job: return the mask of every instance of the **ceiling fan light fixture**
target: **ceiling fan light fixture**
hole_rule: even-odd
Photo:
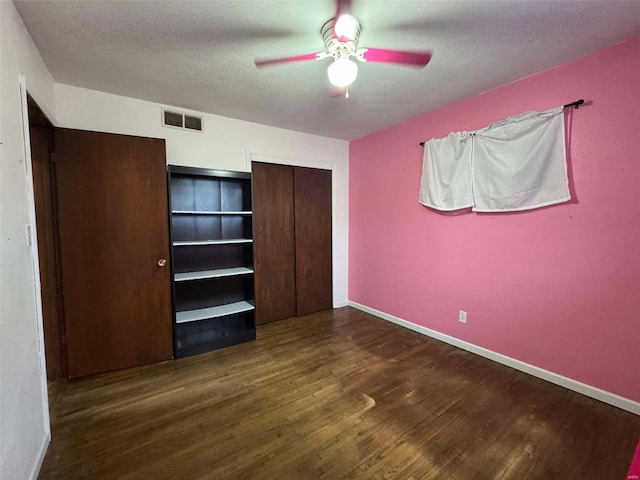
[[[337,59],[328,67],[327,72],[329,80],[332,84],[338,87],[345,87],[356,81],[358,70],[357,64],[348,58],[342,57]]]
[[[346,39],[351,40],[355,39],[359,29],[360,25],[357,19],[353,16],[349,14],[342,14],[336,21],[334,28],[335,35],[337,36],[340,41],[344,41]]]

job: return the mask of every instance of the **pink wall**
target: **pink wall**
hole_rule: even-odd
[[[458,103],[350,143],[350,250],[349,299],[354,301],[635,401],[640,401],[640,37]],[[527,110],[541,110],[580,99],[594,102],[572,113],[570,153],[574,200],[570,203],[522,213],[445,216],[426,209],[417,202],[423,151],[418,142],[454,131],[475,129]],[[457,321],[459,309],[469,312],[467,325]]]

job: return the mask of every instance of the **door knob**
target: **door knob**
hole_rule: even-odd
[[[157,263],[159,267],[164,267],[166,265],[167,261],[166,259],[162,258],[160,259],[159,259]]]

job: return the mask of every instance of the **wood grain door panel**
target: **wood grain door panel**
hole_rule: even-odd
[[[297,316],[332,308],[332,194],[331,171],[309,168],[295,167],[294,172],[295,226],[296,277]]]
[[[296,315],[295,254],[293,188],[293,167],[271,164],[253,162],[252,167],[253,197],[253,217],[256,316],[256,323],[261,324],[294,316]]]
[[[166,161],[164,140],[66,129],[55,129],[55,143],[62,279],[69,378],[166,360],[172,357],[172,321],[170,291],[170,269],[158,267],[158,259],[169,257]]]

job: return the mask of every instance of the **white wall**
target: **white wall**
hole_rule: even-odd
[[[251,159],[265,161],[333,169],[333,240],[334,306],[345,305],[347,300],[348,256],[348,161],[349,145],[347,141],[307,134],[204,113],[204,133],[185,131],[161,126],[161,109],[163,105],[131,98],[56,83],[56,101],[58,126],[63,127],[153,137],[166,139],[167,161],[171,164],[231,170],[249,171]]]
[[[48,413],[46,406],[46,382],[41,367],[42,358],[40,352],[42,346],[41,325],[36,312],[36,280],[32,263],[32,251],[26,240],[26,225],[32,221],[33,210],[28,185],[23,132],[19,76],[24,73],[28,90],[51,120],[55,121],[54,82],[26,30],[12,2],[0,1],[0,143],[0,251],[0,478],[22,480],[36,477],[49,440]]]

